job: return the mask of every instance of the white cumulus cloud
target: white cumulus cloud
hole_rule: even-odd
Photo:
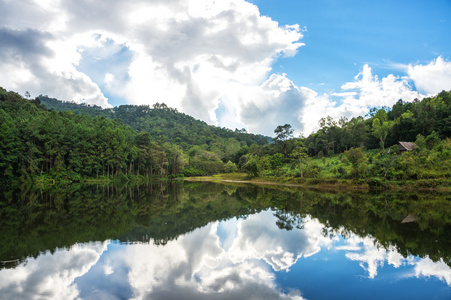
[[[341,91],[309,98],[303,111],[302,123],[305,127],[304,132],[307,135],[316,130],[319,129],[318,122],[320,118],[330,116],[337,120],[342,116],[352,119],[352,117],[365,116],[371,107],[380,107],[385,106],[390,107],[400,100],[410,102],[416,99],[421,99],[426,96],[413,89],[412,80],[415,79],[408,76],[397,76],[390,74],[385,77],[381,78],[373,74],[371,67],[366,63],[360,72],[354,77],[354,81],[348,82],[341,86]],[[442,76],[439,72],[431,71],[430,78],[438,78]],[[419,65],[414,68],[422,69],[426,66]],[[440,86],[445,89],[445,82],[441,82]]]
[[[414,82],[417,89],[422,92],[428,94],[435,94],[439,93],[443,90],[451,90],[451,62],[443,59],[442,57],[438,57],[437,59],[433,61],[426,65],[409,65],[407,71],[409,76]]]
[[[80,1],[74,2],[42,0],[29,2],[27,6],[17,3],[0,3],[9,15],[0,22],[3,55],[0,63],[4,71],[0,77],[0,84],[8,89],[14,89],[22,93],[28,90],[32,95],[45,94],[64,100],[80,100],[105,107],[110,106],[104,92],[119,95],[132,104],[151,104],[161,101],[184,112],[213,124],[218,124],[217,108],[221,102],[236,121],[221,119],[230,125],[243,124],[256,132],[261,130],[254,124],[241,123],[238,114],[242,111],[243,95],[250,90],[256,90],[268,98],[267,87],[263,84],[268,78],[272,63],[280,56],[291,56],[296,54],[302,34],[298,24],[282,26],[268,17],[261,16],[257,6],[243,0],[217,1],[210,0],[136,1],[112,1],[104,2]],[[114,73],[105,70],[103,77],[92,81],[97,70],[85,68],[80,72],[80,63],[84,60],[89,60],[95,51],[85,51],[101,46],[107,40],[125,47],[130,53],[130,62]],[[112,79],[119,78],[119,71],[127,73],[126,80],[120,83]],[[27,22],[19,22],[18,15],[29,15]],[[10,35],[20,36],[20,44],[15,44]],[[290,100],[269,99],[276,102],[286,102]],[[121,93],[112,90],[121,88]],[[100,85],[107,90],[102,91]]]
[[[370,106],[390,106],[400,99],[408,101],[451,88],[451,63],[441,56],[428,64],[404,65],[405,76],[390,75],[380,78],[372,73],[371,65],[365,65],[353,81],[343,84],[342,89],[333,93],[320,94],[293,81],[284,74],[272,74],[272,65],[279,57],[295,56],[302,45],[303,31],[297,24],[282,25],[268,17],[261,15],[257,6],[244,0],[216,1],[212,0],[98,1],[81,0],[77,1],[50,0],[0,1],[0,9],[3,13],[0,24],[0,86],[21,93],[30,92],[33,97],[42,94],[64,100],[74,100],[109,107],[114,97],[131,104],[152,104],[161,102],[209,123],[222,126],[246,128],[251,132],[271,135],[278,125],[291,124],[298,134],[302,131],[306,135],[317,129],[317,123],[320,118],[329,115],[335,118],[342,116],[352,117],[365,114]]]

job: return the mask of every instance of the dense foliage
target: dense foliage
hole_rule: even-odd
[[[248,134],[240,130],[234,132],[208,125],[160,104],[151,109],[147,106],[122,106],[113,110],[103,110],[96,106],[92,107],[46,99],[60,109],[66,105],[81,114],[75,114],[69,109],[64,111],[48,110],[43,104],[42,97],[29,101],[18,94],[0,88],[0,182],[8,182],[19,178],[22,182],[36,180],[44,181],[63,180],[78,181],[84,178],[115,178],[123,180],[138,176],[155,176],[162,177],[182,175],[203,175],[236,170],[236,166],[232,161],[252,143],[266,143],[266,138],[256,135]]]
[[[349,120],[342,118],[337,122],[328,116],[320,120],[319,124],[321,128],[315,133],[305,139],[305,143],[309,150],[310,156],[341,153],[351,148],[364,147],[368,149],[385,148],[397,144],[398,141],[409,141],[414,142],[419,134],[426,136],[436,132],[441,140],[451,136],[451,92],[443,91],[436,96],[410,102],[406,102],[399,100],[392,108],[384,107],[378,109],[374,108],[370,111],[367,118],[360,117]]]
[[[410,102],[399,101],[391,108],[373,108],[367,116],[349,119],[343,118],[337,121],[328,116],[321,119],[319,123],[320,129],[307,137],[294,138],[291,124],[276,126],[274,143],[268,143],[269,138],[246,133],[244,129],[234,131],[209,125],[157,102],[153,107],[124,105],[110,109],[61,101],[44,96],[29,101],[16,93],[0,89],[0,181],[7,182],[18,178],[23,181],[42,180],[63,180],[78,181],[84,178],[115,178],[122,180],[139,177],[155,177],[206,175],[224,172],[246,172],[252,176],[294,177],[317,180],[332,179],[366,179],[372,186],[379,186],[381,180],[414,180],[431,179],[436,181],[433,186],[449,181],[450,175],[451,131],[451,92],[442,92],[436,96]],[[400,156],[396,145],[398,141],[416,142],[418,148]]]
[[[386,107],[372,109],[366,118],[360,117],[349,120],[342,118],[338,121],[328,116],[321,119],[319,123],[321,129],[305,138],[293,138],[291,126],[286,124],[275,129],[276,138],[274,144],[251,147],[248,154],[240,158],[239,165],[251,176],[270,177],[280,180],[297,177],[305,181],[321,182],[352,179],[356,180],[365,179],[365,183],[377,187],[387,180],[403,182],[407,180],[426,180],[423,185],[432,187],[448,185],[451,178],[451,110],[451,92],[442,91],[439,95],[408,103],[400,100],[390,109]],[[401,154],[397,145],[399,141],[416,142],[417,147],[413,150]]]
[[[141,132],[148,132],[151,136],[153,140],[165,143],[172,143],[180,146],[186,150],[195,145],[200,146],[218,144],[218,145],[226,143],[232,139],[240,144],[249,146],[253,144],[263,145],[267,143],[268,138],[261,135],[247,133],[245,129],[236,129],[233,131],[227,128],[222,128],[210,125],[169,107],[163,103],[156,103],[151,107],[147,105],[122,105],[109,109],[103,109],[97,106],[93,106],[85,104],[81,105],[73,102],[65,102],[42,95],[38,97],[40,102],[49,109],[54,109],[57,111],[65,111],[70,110],[75,114],[89,115],[93,117],[101,116],[112,119],[116,119],[122,123],[129,125],[135,130]]]

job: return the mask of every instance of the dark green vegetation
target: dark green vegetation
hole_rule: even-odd
[[[121,106],[113,110],[102,110],[98,107],[88,107],[41,97],[31,101],[14,92],[8,92],[0,88],[0,182],[9,182],[19,179],[23,182],[36,181],[47,184],[57,181],[79,181],[83,179],[109,180],[113,178],[121,181],[145,177],[172,177],[191,174],[202,175],[218,173],[225,170],[236,171],[236,166],[229,160],[236,160],[236,156],[252,144],[266,143],[266,137],[246,133],[242,130],[233,131],[214,127],[162,105],[155,105],[152,110],[147,106]],[[74,114],[69,108],[64,111],[49,110],[43,103],[56,108],[69,107],[79,114]]]
[[[268,138],[261,135],[249,134],[244,129],[232,131],[231,129],[217,127],[208,125],[204,122],[187,115],[165,105],[157,103],[151,107],[147,105],[133,106],[135,105],[123,105],[109,109],[102,109],[97,106],[81,105],[70,102],[64,102],[45,96],[39,96],[38,99],[46,108],[58,111],[65,111],[69,110],[76,115],[88,115],[92,117],[103,117],[111,119],[115,119],[139,132],[145,132],[149,133],[153,140],[162,143],[169,143],[181,146],[185,151],[195,145],[203,147],[207,146],[211,151],[220,150],[227,152],[224,148],[224,144],[232,144],[235,146],[257,144],[261,145],[266,144]]]
[[[262,177],[269,180],[288,181],[297,183],[358,184],[377,188],[381,187],[407,185],[425,187],[448,187],[451,179],[451,92],[442,92],[434,97],[407,103],[400,100],[391,108],[372,109],[366,118],[360,117],[349,120],[341,118],[338,122],[327,116],[319,121],[320,129],[306,138],[294,138],[291,124],[276,126],[274,143],[261,135],[247,134],[244,129],[234,131],[209,125],[161,104],[156,103],[153,107],[125,105],[110,109],[59,101],[43,95],[30,101],[13,92],[8,92],[0,88],[0,182],[20,181],[25,182],[36,182],[46,185],[56,182],[76,182],[84,180],[139,180],[150,177],[166,178],[224,173],[245,172],[252,177]],[[396,145],[398,141],[416,142],[418,147],[401,155]]]
[[[243,166],[249,175],[272,180],[311,184],[349,184],[351,180],[355,183],[375,188],[392,186],[429,187],[450,187],[451,178],[451,92],[443,92],[434,97],[407,103],[400,100],[390,109],[386,107],[371,110],[367,118],[360,117],[349,120],[342,118],[337,122],[330,117],[323,118],[319,121],[320,129],[306,138],[293,138],[293,132],[290,125],[278,126],[275,131],[275,144],[251,147],[247,155],[241,157],[239,166]],[[417,147],[411,151],[400,153],[398,141],[415,142]]]
[[[265,186],[261,187],[249,185],[226,185],[210,183],[187,183],[166,181],[154,184],[130,185],[89,185],[73,184],[69,189],[50,188],[44,189],[24,187],[13,190],[0,190],[0,268],[13,267],[28,257],[37,256],[40,252],[59,248],[70,247],[75,243],[116,239],[124,243],[152,241],[157,244],[163,244],[197,228],[204,226],[211,222],[237,217],[244,218],[251,214],[271,208],[278,219],[277,226],[284,230],[292,230],[301,225],[306,216],[317,218],[330,229],[343,235],[352,232],[363,237],[370,235],[376,239],[379,244],[387,249],[394,245],[404,256],[413,255],[428,256],[435,261],[442,259],[451,267],[451,209],[449,196],[438,193],[394,193],[374,195],[370,193],[333,193]],[[401,223],[407,215],[415,216],[416,222]]]

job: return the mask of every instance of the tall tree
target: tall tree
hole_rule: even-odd
[[[280,125],[273,131],[276,135],[275,139],[276,143],[280,144],[285,155],[287,154],[287,141],[294,136],[293,135],[294,130],[293,130],[291,125],[289,124],[285,124],[284,126]]]
[[[390,131],[394,124],[394,122],[392,121],[385,121],[381,122],[378,118],[374,118],[373,120],[372,127],[372,132],[375,137],[379,138],[382,149],[385,149],[385,142],[388,135]]]
[[[287,124],[283,125],[279,125],[274,131],[274,132],[276,135],[275,140],[278,142],[282,142],[288,140],[288,139],[293,137],[293,134],[294,130],[293,130],[291,125],[290,124]]]
[[[308,157],[307,151],[308,149],[307,148],[302,141],[297,141],[296,144],[296,146],[292,153],[292,156],[299,159],[299,163],[300,173],[301,178],[303,178],[303,164]]]

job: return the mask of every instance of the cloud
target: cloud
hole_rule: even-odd
[[[126,297],[137,299],[286,299],[302,299],[300,292],[296,290],[282,292],[276,280],[275,271],[286,270],[295,263],[298,256],[315,254],[323,245],[330,245],[331,240],[321,235],[324,226],[317,221],[307,217],[304,223],[304,230],[281,231],[275,224],[277,219],[271,210],[259,214],[250,216],[246,219],[215,222],[184,235],[163,245],[155,245],[151,239],[148,244],[117,245],[109,250],[87,274],[77,281],[81,297],[94,290],[97,295],[115,296],[110,294],[118,291],[110,291],[108,287],[118,279],[128,278],[127,285],[121,289],[131,291]]]
[[[375,278],[378,272],[378,268],[383,267],[384,263],[387,259],[387,251],[381,247],[374,243],[374,238],[368,237],[362,238],[354,235],[346,241],[352,245],[356,245],[358,244],[363,245],[361,249],[346,253],[346,257],[351,260],[358,261],[360,262],[360,266],[368,273],[369,278]],[[400,265],[393,260],[393,256],[389,256],[392,258],[390,261],[395,263],[395,265]]]
[[[360,73],[354,77],[354,81],[348,82],[341,86],[341,91],[323,95],[319,97],[313,97],[309,98],[303,111],[303,115],[302,121],[305,127],[304,133],[307,135],[314,131],[319,129],[318,122],[320,118],[328,116],[338,119],[343,115],[349,119],[360,116],[365,116],[371,107],[380,107],[385,106],[390,107],[401,99],[408,102],[412,101],[417,98],[420,99],[425,96],[412,89],[411,80],[408,76],[399,77],[391,74],[381,79],[376,75],[373,75],[371,67],[365,63]]]
[[[127,277],[134,292],[134,299],[178,299],[182,298],[195,299],[295,299],[302,299],[299,292],[282,293],[277,289],[274,276],[267,264],[255,257],[250,257],[239,262],[232,260],[231,255],[235,247],[222,248],[218,234],[218,223],[212,223],[162,246],[150,244],[128,245],[123,252],[116,252],[110,261],[125,260],[129,268],[125,269],[129,274],[122,274],[123,279]],[[236,240],[237,236],[232,234],[231,240]],[[253,221],[244,219],[244,223]],[[270,249],[275,245],[269,245]],[[267,216],[274,218],[271,214]]]
[[[177,2],[171,3],[172,13],[167,12],[167,6],[150,6],[156,19],[142,19],[136,32],[137,42],[130,48],[137,52],[130,69],[130,81],[127,88],[128,100],[132,103],[143,103],[142,95],[150,90],[151,97],[146,101],[150,104],[159,101],[181,109],[184,112],[213,124],[219,124],[216,111],[221,102],[235,120],[242,106],[242,95],[260,89],[259,85],[266,80],[273,61],[280,55],[293,55],[301,44],[297,42],[302,36],[298,27],[279,27],[277,23],[259,14],[257,7],[244,1],[200,1],[189,1],[186,7]]]
[[[411,101],[416,98],[422,96],[417,92],[413,91],[410,85],[407,77],[398,77],[391,74],[386,77],[379,79],[377,75],[373,75],[371,67],[365,64],[362,71],[355,77],[355,81],[346,83],[341,88],[345,91],[354,91],[355,94],[348,93],[343,95],[345,96],[344,104],[350,103],[358,100],[358,104],[362,106],[392,106],[397,100],[402,99],[405,101]]]
[[[335,249],[346,251],[346,257],[351,260],[360,262],[360,266],[367,272],[369,278],[374,278],[378,275],[378,271],[387,263],[395,268],[413,266],[413,270],[406,274],[400,273],[399,277],[400,279],[412,277],[429,277],[433,276],[443,281],[451,287],[451,268],[441,259],[435,263],[428,257],[422,258],[411,256],[405,257],[398,251],[396,247],[391,246],[387,249],[383,247],[371,237],[360,237],[352,233],[345,241],[345,245],[337,247]]]
[[[451,62],[440,57],[426,65],[396,65],[396,68],[406,72],[406,76],[397,76],[390,74],[380,79],[377,75],[373,75],[372,68],[366,63],[360,72],[354,77],[354,81],[348,82],[341,86],[341,91],[318,96],[314,95],[308,98],[302,111],[301,121],[304,128],[304,134],[308,134],[320,128],[317,123],[320,118],[328,116],[338,119],[342,116],[349,118],[366,115],[371,107],[380,107],[384,106],[391,107],[400,99],[407,102],[433,95],[440,92],[451,88]],[[413,85],[419,90],[415,91]]]
[[[61,16],[55,9],[54,1],[41,1],[39,2],[31,0],[24,0],[22,1],[0,1],[0,11],[2,11],[2,17],[0,20],[0,27],[8,27],[20,30],[34,29],[41,31],[47,31],[48,28],[52,28],[55,23]]]
[[[107,107],[112,103],[149,104],[164,102],[170,106],[212,124],[231,127],[245,127],[251,132],[272,135],[275,127],[289,122],[298,133],[308,134],[318,128],[317,123],[320,118],[329,115],[337,119],[341,116],[353,117],[366,114],[369,106],[390,106],[400,99],[408,101],[450,88],[451,63],[440,57],[428,64],[403,66],[406,76],[389,75],[381,78],[373,74],[370,65],[365,65],[353,81],[343,84],[339,92],[319,94],[313,90],[296,84],[284,74],[272,74],[272,65],[279,57],[294,56],[302,45],[303,31],[297,24],[283,26],[270,18],[261,15],[257,6],[243,0],[218,1],[210,0],[100,1],[25,0],[21,1],[0,1],[0,9],[3,13],[0,23],[0,86],[23,93],[28,90],[32,96],[44,94],[64,100],[76,100]]]
[[[16,30],[8,28],[0,28],[0,39],[2,42],[0,45],[0,53],[2,56],[2,60],[16,60],[27,61],[29,64],[34,59],[42,55],[47,57],[52,55],[52,51],[43,45],[43,41],[53,38],[49,33],[45,33],[35,30],[30,29],[22,30]]]
[[[280,56],[293,56],[302,45],[299,40],[303,37],[298,25],[281,26],[276,22],[260,14],[257,6],[242,0],[222,1],[204,0],[178,1],[112,1],[97,3],[90,1],[66,2],[54,0],[32,2],[28,8],[18,4],[8,6],[8,11],[14,18],[3,19],[3,26],[23,31],[31,28],[40,34],[38,45],[43,45],[43,50],[52,51],[53,57],[45,57],[43,53],[35,58],[36,67],[26,64],[3,64],[12,80],[7,80],[6,75],[0,79],[1,84],[7,89],[28,90],[33,94],[42,93],[65,100],[81,100],[103,106],[109,106],[101,88],[110,94],[123,97],[130,104],[152,104],[156,102],[163,102],[184,112],[213,124],[219,124],[216,112],[221,101],[236,120],[241,106],[240,91],[265,89],[259,86],[267,80],[273,62]],[[99,51],[89,51],[97,47],[106,47],[106,39],[117,45],[124,45],[130,57],[128,64],[119,70],[128,75],[120,77],[119,72],[105,71],[100,75],[97,69],[100,65],[80,66],[80,62],[89,61]],[[29,16],[25,26],[16,21],[21,12]],[[43,36],[51,36],[52,40],[46,42]],[[121,80],[113,80],[111,76],[105,77],[108,73]],[[245,124],[250,127],[257,132],[257,126]],[[7,41],[8,48],[14,46]],[[111,58],[118,54],[111,52]]]
[[[79,60],[79,53],[73,52],[70,45],[70,41],[64,42],[56,40],[52,34],[29,29],[23,30],[18,30],[6,28],[0,28],[0,53],[1,57],[0,64],[2,71],[0,75],[0,81],[3,86],[23,93],[28,90],[34,96],[40,94],[49,92],[51,96],[59,97],[64,100],[84,100],[90,103],[103,106],[108,106],[107,100],[103,95],[99,88],[87,75],[77,71],[75,67]]]
[[[451,90],[451,62],[445,60],[441,57],[439,57],[433,61],[426,65],[409,65],[407,68],[407,72],[410,78],[414,81],[416,88],[420,91],[429,95],[433,95],[439,93],[443,90]]]
[[[259,86],[242,91],[241,95],[236,95],[241,99],[240,104],[237,109],[239,119],[243,124],[247,124],[250,132],[260,132],[269,135],[273,135],[273,131],[278,125],[289,124],[295,125],[296,133],[303,130],[304,125],[300,121],[305,104],[309,99],[313,98],[317,95],[313,90],[306,88],[298,87],[284,75],[272,74],[266,81]]]
[[[321,235],[324,226],[317,221],[307,217],[303,220],[304,230],[293,230],[291,231],[281,230],[274,225],[277,219],[273,216],[271,211],[267,211],[250,217],[238,225],[238,232],[234,242],[231,247],[230,252],[232,261],[236,263],[245,261],[251,259],[262,259],[276,271],[285,270],[289,269],[302,256],[310,256],[318,252],[322,247],[330,245],[333,241],[329,238]]]

